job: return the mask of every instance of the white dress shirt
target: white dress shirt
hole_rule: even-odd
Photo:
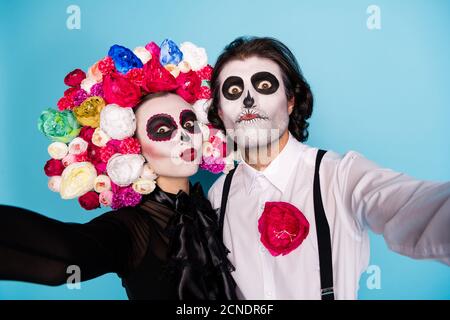
[[[238,296],[243,299],[320,299],[320,273],[313,199],[313,182],[317,149],[298,141],[290,134],[287,145],[265,170],[257,171],[243,161],[239,164],[233,177],[228,200],[224,224],[224,243],[230,251],[229,258],[236,269],[232,274],[238,286]],[[416,180],[404,174],[381,168],[358,153],[351,151],[342,156],[328,150],[323,159],[320,168],[320,181],[323,204],[330,228],[332,247],[335,299],[356,299],[360,275],[368,266],[370,250],[367,228],[383,235],[388,245],[392,250],[417,259],[430,258],[450,264],[450,182],[444,183]],[[304,214],[310,224],[309,234],[300,246],[285,256],[273,257],[261,243],[258,228],[258,220],[267,201],[280,201],[292,203]],[[219,208],[225,175],[222,175],[210,189],[208,196],[214,208]]]

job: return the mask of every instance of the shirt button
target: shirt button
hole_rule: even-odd
[[[260,207],[261,210],[264,210],[265,206],[265,204],[261,204]]]
[[[267,298],[271,298],[272,296],[272,292],[271,291],[267,291],[265,295],[266,295]]]
[[[264,254],[265,253],[265,249],[260,243],[259,248],[259,252],[260,254]]]

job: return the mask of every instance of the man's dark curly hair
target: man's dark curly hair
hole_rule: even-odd
[[[225,131],[225,127],[218,113],[220,102],[220,85],[218,82],[219,75],[227,62],[238,59],[242,60],[254,56],[270,59],[279,65],[283,73],[283,79],[286,90],[286,95],[289,101],[294,96],[295,102],[293,110],[290,116],[288,128],[292,135],[301,142],[307,141],[308,135],[308,128],[309,124],[307,121],[311,116],[313,108],[313,96],[309,85],[304,78],[297,61],[292,52],[282,43],[274,38],[264,37],[239,37],[224,48],[215,65],[211,80],[212,99],[212,103],[208,113],[208,119],[212,125],[221,130]]]

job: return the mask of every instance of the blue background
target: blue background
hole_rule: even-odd
[[[389,1],[385,0],[365,1],[285,1],[200,0],[192,1],[10,1],[0,0],[0,203],[21,206],[63,221],[86,222],[104,211],[88,212],[81,209],[76,201],[64,201],[47,189],[47,179],[42,168],[48,157],[47,150],[48,140],[37,131],[36,122],[42,109],[55,106],[64,89],[63,78],[70,71],[79,67],[84,70],[106,54],[111,45],[117,43],[132,48],[153,41],[160,43],[168,36],[177,42],[190,41],[207,49],[210,63],[214,62],[223,47],[237,36],[246,35],[271,36],[280,39],[293,50],[315,95],[315,110],[311,120],[309,145],[330,149],[343,153],[349,150],[356,150],[383,166],[423,179],[442,181],[450,180],[450,155],[448,126],[450,118],[450,34],[450,1]],[[433,261],[414,261],[389,251],[382,237],[371,235],[372,244],[371,263],[381,268],[381,290],[369,290],[366,285],[367,273],[361,278],[359,299],[450,299],[450,268]],[[68,290],[65,285],[57,288],[7,281],[0,282],[0,299],[127,299],[116,274],[110,274],[81,284],[81,290]],[[66,8],[73,3],[81,8],[81,30],[68,30]],[[368,30],[366,8],[373,3],[381,8],[381,30]],[[216,177],[203,173],[194,177],[208,188]]]

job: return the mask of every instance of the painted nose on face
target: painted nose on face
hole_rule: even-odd
[[[182,142],[190,142],[191,140],[191,138],[183,131],[181,131],[181,133],[180,138]]]
[[[243,102],[245,108],[252,108],[254,105],[254,100],[252,96],[250,95],[250,91],[248,91],[248,93]]]

